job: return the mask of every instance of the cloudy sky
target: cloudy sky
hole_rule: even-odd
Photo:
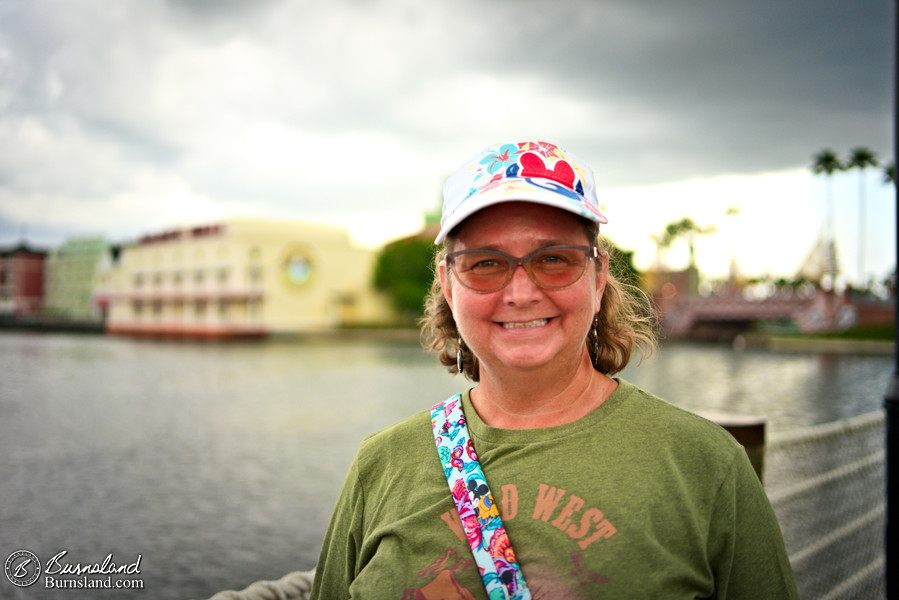
[[[819,234],[828,233],[827,183],[809,171],[813,153],[829,147],[844,155],[857,146],[869,147],[884,162],[892,160],[893,2],[886,0],[681,0],[458,0],[450,3],[401,0],[7,0],[0,4],[0,246],[15,243],[23,234],[34,243],[52,244],[81,235],[101,234],[116,242],[179,226],[243,215],[342,223],[360,244],[376,244],[420,228],[422,214],[439,208],[441,182],[460,163],[488,143],[538,137],[578,154],[596,170],[601,201],[611,223],[604,229],[619,245],[636,250],[638,266],[647,266],[656,255],[650,236],[685,215],[718,231],[697,241],[698,260],[710,275],[726,274],[732,255],[747,274],[793,275]],[[876,168],[865,177],[865,221],[859,224],[859,172],[834,177],[835,234],[846,277],[858,277],[860,224],[864,226],[864,271],[882,278],[895,264],[895,198]],[[667,257],[674,266],[685,257],[676,246]]]

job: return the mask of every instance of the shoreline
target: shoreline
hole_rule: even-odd
[[[896,353],[895,341],[782,336],[755,334],[743,334],[735,337],[731,343],[734,349],[757,348],[784,352],[890,356]],[[419,343],[420,337],[419,329],[411,327],[406,328],[400,327],[389,328],[369,327],[352,328],[290,333],[273,333],[265,336],[258,341],[312,341],[329,340],[352,341],[357,340],[393,343]],[[103,324],[94,322],[44,321],[15,321],[0,319],[0,331],[25,331],[39,333],[64,333],[98,335],[108,335]],[[668,338],[672,341],[700,343],[704,340],[680,339]],[[231,341],[226,339],[210,341]],[[167,336],[158,336],[161,340]],[[660,343],[666,343],[664,338]]]
[[[830,354],[891,356],[895,354],[896,348],[896,343],[892,341],[803,337],[773,336],[755,335],[749,334],[734,339],[734,348],[746,347],[761,348],[773,351],[819,353]]]

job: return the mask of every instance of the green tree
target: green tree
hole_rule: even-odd
[[[825,174],[827,178],[828,227],[828,234],[833,241],[834,237],[834,221],[833,174],[836,172],[846,170],[837,153],[831,149],[823,149],[817,154],[813,156],[813,162],[811,166],[813,174]]]
[[[883,183],[888,184],[893,184],[895,181],[895,162],[890,162],[884,166],[883,171]]]
[[[429,291],[433,274],[431,265],[437,248],[431,240],[420,238],[408,238],[387,245],[381,250],[376,259],[373,284],[376,289],[386,294],[391,300],[400,317],[405,321],[414,322],[423,314],[424,301]]]
[[[864,147],[857,147],[851,150],[849,159],[846,164],[847,169],[859,169],[859,217],[858,252],[858,276],[862,285],[866,284],[865,271],[865,226],[866,216],[865,212],[866,197],[865,172],[868,167],[876,167],[880,164],[875,153]]]

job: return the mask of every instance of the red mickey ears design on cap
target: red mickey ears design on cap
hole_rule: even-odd
[[[535,177],[549,179],[561,184],[572,190],[574,189],[575,174],[574,170],[569,163],[563,160],[557,161],[552,170],[548,169],[541,158],[534,153],[528,152],[520,156],[520,162],[522,169],[520,175],[522,177]]]

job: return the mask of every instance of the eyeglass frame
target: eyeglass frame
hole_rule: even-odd
[[[465,288],[477,293],[485,294],[497,292],[507,287],[511,281],[518,266],[523,267],[530,280],[541,289],[553,291],[565,290],[577,284],[583,277],[587,270],[587,265],[591,259],[595,261],[603,256],[598,246],[570,245],[550,245],[535,250],[521,257],[517,257],[498,250],[483,248],[467,249],[448,253],[445,258],[445,262],[449,270],[455,272],[453,266],[457,257],[462,255],[480,253],[493,254],[506,259],[510,267],[502,284],[497,287],[486,290],[480,290],[467,285],[457,274],[456,278]],[[563,286],[555,287],[545,285],[538,281],[530,267],[530,261],[539,254],[554,249],[576,249],[584,252],[586,258],[583,270],[575,280]]]

